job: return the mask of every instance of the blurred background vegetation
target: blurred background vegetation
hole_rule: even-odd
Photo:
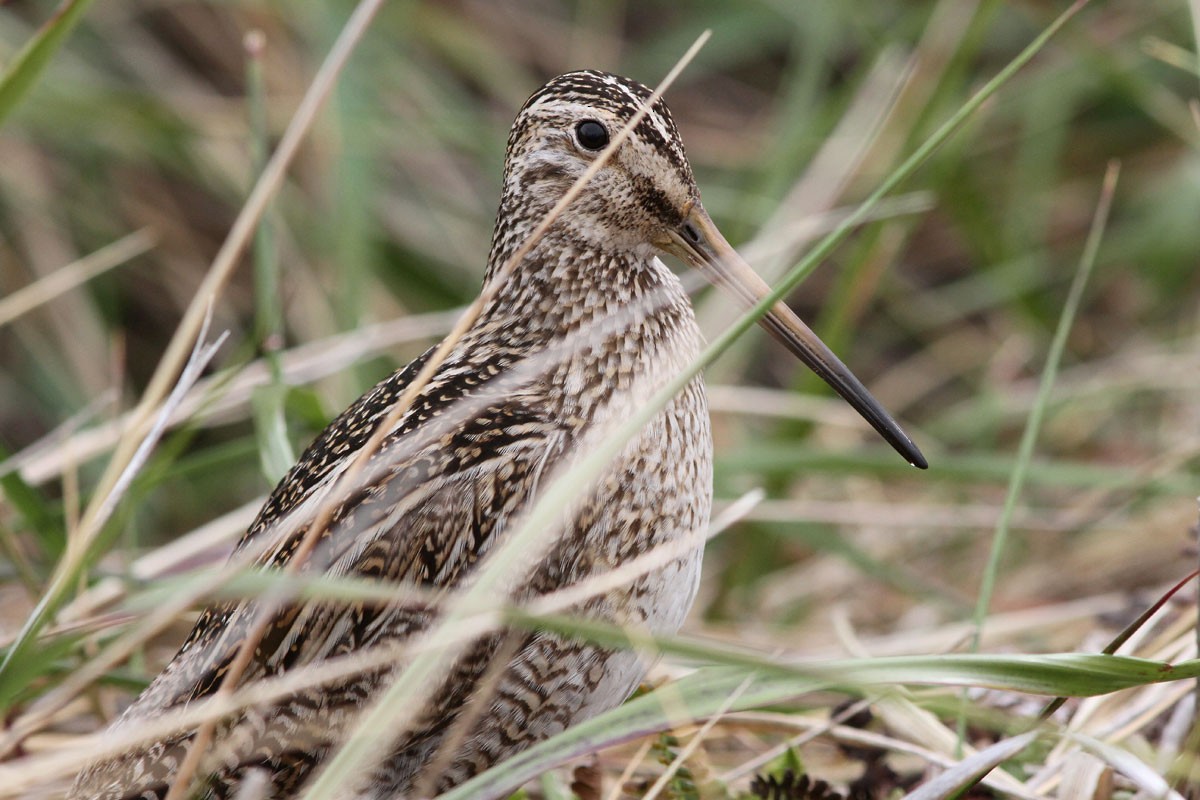
[[[1113,213],[1081,311],[1072,329],[1001,565],[985,645],[1029,651],[1097,646],[1094,636],[1192,568],[1200,446],[1200,134],[1193,18],[1184,0],[1093,1],[790,299],[927,451],[929,472],[911,470],[796,364],[756,330],[711,369],[719,502],[761,485],[770,498],[711,545],[691,631],[816,654],[842,653],[853,629],[874,653],[955,647],[970,616],[1018,445],[1110,160],[1122,164]],[[1066,7],[1036,0],[655,2],[453,0],[386,4],[319,119],[270,212],[263,236],[215,307],[215,328],[233,333],[214,366],[208,399],[171,429],[112,521],[90,576],[132,584],[218,561],[289,457],[363,390],[434,342],[479,287],[495,211],[508,126],[525,97],[551,75],[574,68],[602,68],[655,84],[704,28],[714,36],[668,94],[710,213],[761,272],[778,274]],[[101,275],[0,326],[0,445],[6,502],[0,509],[0,630],[11,636],[35,601],[111,448],[113,426],[136,400],[253,183],[265,149],[275,142],[353,5],[345,2],[97,2],[0,130],[0,298],[99,252]],[[52,14],[54,3],[28,1],[0,7],[0,62],[7,62]],[[137,559],[209,523],[223,533],[162,573],[136,571]],[[697,313],[711,336],[732,318],[728,297],[702,292]]]

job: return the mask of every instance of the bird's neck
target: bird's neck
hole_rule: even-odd
[[[526,237],[495,238],[486,276],[499,285],[465,343],[469,351],[477,345],[508,360],[539,354],[573,376],[608,375],[615,389],[630,382],[638,374],[651,369],[668,376],[688,362],[699,349],[701,339],[688,298],[678,278],[649,251],[600,250],[573,236],[570,230],[551,228],[516,265],[506,266]]]
[[[670,324],[682,314],[691,318],[690,304],[678,278],[659,261],[648,246],[640,249],[599,248],[568,230],[554,226],[515,263],[511,263],[526,237],[495,239],[488,263],[484,286],[499,285],[484,312],[485,317],[506,317],[509,324],[555,337],[587,326],[634,327],[654,321]]]

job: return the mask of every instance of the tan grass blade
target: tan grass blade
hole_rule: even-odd
[[[157,238],[148,230],[143,229],[128,235],[0,299],[0,328],[21,316],[115,267],[125,264],[135,257],[150,250]]]

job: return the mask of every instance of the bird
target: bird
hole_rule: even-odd
[[[327,426],[277,485],[234,551],[265,569],[285,568],[293,557],[319,502],[332,510],[304,569],[441,593],[464,585],[555,475],[644,405],[701,352],[704,343],[684,284],[659,256],[671,255],[749,307],[770,290],[728,243],[703,206],[677,127],[664,101],[639,82],[607,72],[584,70],[558,75],[532,94],[517,114],[507,142],[502,191],[483,282],[501,282],[397,420],[388,415],[437,351],[430,350],[371,389]],[[668,562],[571,609],[584,617],[670,635],[680,627],[698,590],[703,532],[711,510],[713,444],[704,383],[693,377],[574,499],[551,543],[507,602],[524,602],[610,571],[660,546],[685,542]],[[357,798],[432,796],[458,785],[515,753],[622,702],[636,689],[649,666],[647,656],[543,630],[507,629],[483,635],[465,648],[429,697],[427,706],[344,795]],[[254,775],[262,798],[300,796],[366,708],[402,671],[402,662],[241,710],[222,720],[198,767],[191,797],[230,798]],[[388,643],[404,643],[429,628],[435,613],[420,604],[370,604],[296,599],[270,611],[265,632],[239,681],[243,684]],[[240,599],[206,607],[174,658],[112,726],[115,733],[215,694],[248,631],[257,601]],[[926,467],[921,451],[852,373],[783,302],[774,303],[760,322],[770,334],[832,387],[911,464]],[[184,731],[91,764],[75,779],[72,798],[164,798],[188,752],[195,731]],[[575,198],[536,240],[529,238],[554,207],[640,112],[637,120]],[[360,481],[332,497],[338,479],[385,422],[389,424]]]

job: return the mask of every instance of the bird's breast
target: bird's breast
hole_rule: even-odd
[[[569,585],[640,562],[651,569],[634,570],[634,577],[590,604],[589,612],[619,623],[634,621],[661,632],[672,632],[680,626],[694,597],[699,577],[700,557],[711,506],[712,484],[712,442],[710,421],[703,383],[697,375],[633,436],[576,504],[573,517],[547,565],[548,584]],[[572,433],[572,460],[585,457],[616,434],[691,363],[703,344],[690,307],[685,305],[664,319],[650,320],[612,347],[594,349],[563,369],[562,416],[584,423]]]

